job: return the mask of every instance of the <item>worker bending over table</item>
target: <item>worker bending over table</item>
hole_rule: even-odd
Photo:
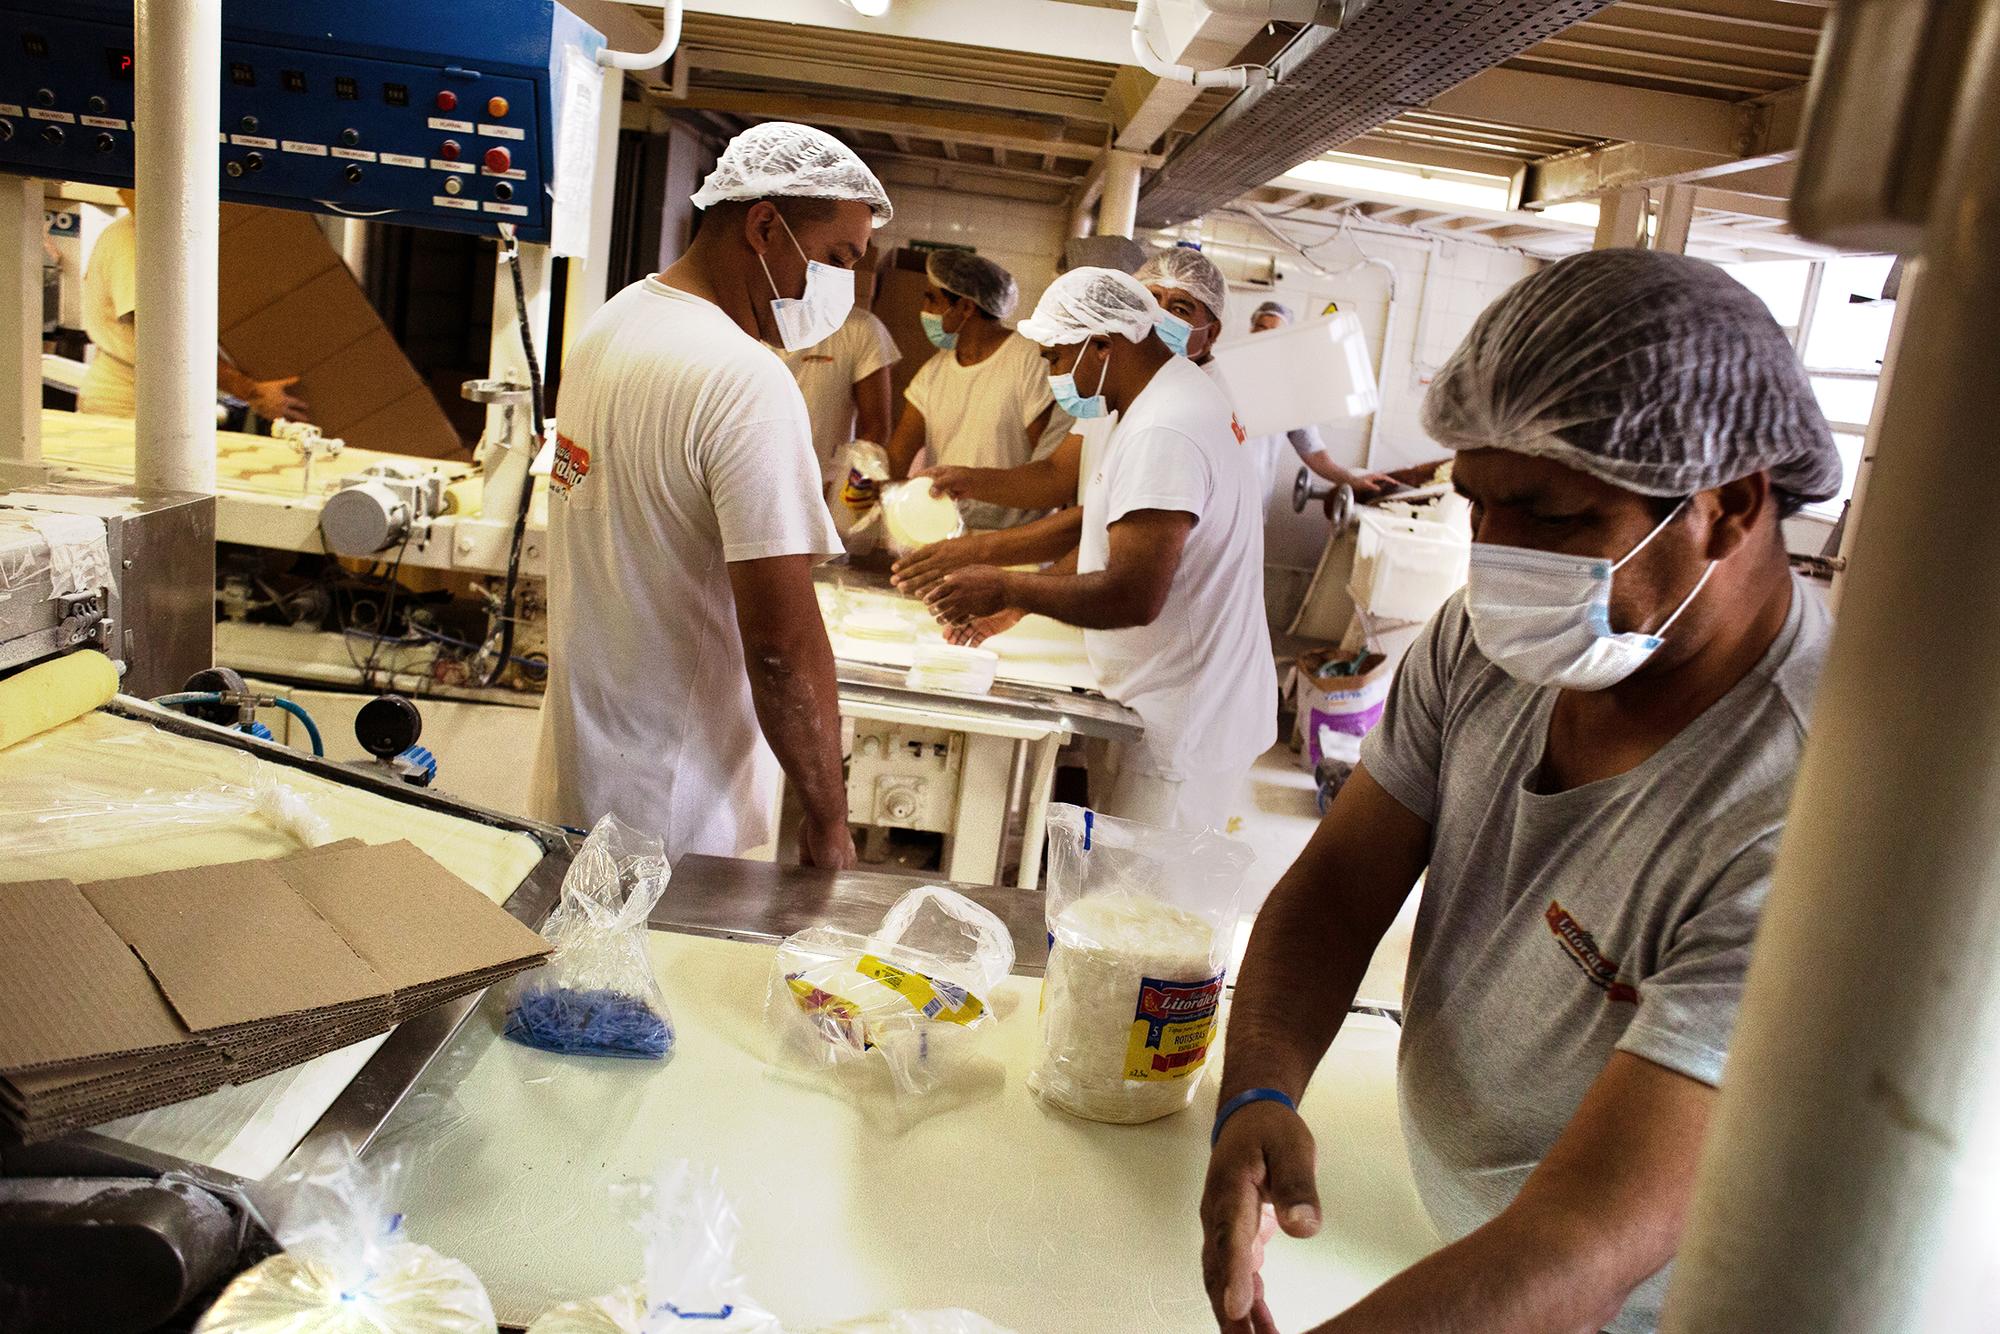
[[[1794,349],[1759,299],[1712,265],[1657,251],[1616,249],[1568,257],[1518,284],[1486,311],[1430,388],[1424,428],[1456,453],[1454,485],[1474,503],[1470,581],[1434,618],[1402,663],[1386,713],[1313,839],[1261,909],[1234,994],[1214,1148],[1202,1207],[1205,1282],[1220,1322],[1232,1334],[1273,1329],[1256,1276],[1269,1214],[1294,1236],[1319,1228],[1312,1140],[1294,1105],[1341,1025],[1372,952],[1420,876],[1426,879],[1410,954],[1398,1080],[1403,1124],[1420,1197],[1448,1245],[1318,1329],[1324,1334],[1479,1330],[1496,1334],[1654,1330],[1686,1216],[1831,629],[1825,608],[1789,571],[1781,518],[1838,492],[1843,467]]]
[[[606,813],[663,838],[668,855],[738,855],[773,838],[774,755],[805,809],[800,848],[806,863],[842,869],[853,864],[833,659],[811,578],[811,566],[842,549],[823,499],[805,405],[797,385],[763,341],[794,350],[816,346],[842,325],[853,304],[852,270],[892,207],[878,180],[846,146],[814,128],[772,121],[737,135],[692,201],[705,215],[689,250],[667,270],[627,287],[590,318],[566,362],[549,518],[549,675],[535,769],[536,814],[582,828]]]
[[[856,439],[883,445],[890,439],[892,407],[891,369],[902,358],[888,329],[871,310],[875,285],[876,250],[873,243],[854,271],[855,293],[854,309],[831,336],[807,349],[777,351],[797,382],[806,405],[823,487],[836,481],[836,457],[841,447]]]
[[[972,566],[945,573],[922,592],[941,622],[958,627],[1035,612],[1084,628],[1086,652],[1103,693],[1140,714],[1146,737],[1125,752],[1100,811],[1160,825],[1221,828],[1246,789],[1250,765],[1276,738],[1276,679],[1262,596],[1262,510],[1243,459],[1243,435],[1222,389],[1174,349],[1183,342],[1174,321],[1136,278],[1114,270],[1081,267],[1054,281],[1020,332],[1042,345],[1052,391],[1062,410],[1086,423],[1116,410],[1120,417],[1084,478],[1081,546],[1046,573]]]
[[[1353,490],[1357,499],[1372,499],[1398,489],[1401,484],[1398,479],[1386,473],[1350,470],[1337,464],[1315,425],[1306,425],[1278,435],[1260,437],[1253,446],[1263,472],[1263,490],[1267,499],[1276,481],[1284,446],[1288,444],[1299,461],[1319,476],[1336,484],[1346,484]],[[1295,322],[1296,316],[1290,307],[1276,300],[1266,300],[1253,311],[1249,329],[1253,335],[1283,328]]]
[[[921,317],[928,340],[940,350],[915,374],[905,392],[905,408],[887,447],[892,478],[906,477],[918,452],[928,450],[931,465],[1006,469],[1026,463],[1039,452],[1047,437],[1067,435],[1068,417],[1058,415],[1036,347],[1003,324],[1018,305],[1018,285],[1005,268],[968,251],[937,251],[928,256]],[[966,522],[974,528],[1005,528],[1031,517],[1026,511],[997,505],[967,505]]]
[[[1082,525],[1080,480],[1117,423],[1114,413],[1094,419],[1076,421],[1074,431],[1048,456],[1008,470],[945,467],[926,470],[936,494],[1032,509],[1055,509],[1054,514],[1011,528],[967,535],[918,550],[897,563],[892,576],[899,586],[918,591],[939,574],[971,564],[1011,565],[1055,561],[1076,549]],[[1135,275],[1168,313],[1157,331],[1165,345],[1214,375],[1212,354],[1226,306],[1227,282],[1212,261],[1195,248],[1178,246],[1144,258]],[[978,628],[960,638],[985,638]]]

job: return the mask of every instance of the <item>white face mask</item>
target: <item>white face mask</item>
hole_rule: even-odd
[[[1663,636],[1705,586],[1717,563],[1712,561],[1685,600],[1654,633],[1613,632],[1607,612],[1614,575],[1685,509],[1685,500],[1619,561],[1475,543],[1471,549],[1466,604],[1476,642],[1481,652],[1515,679],[1530,685],[1584,691],[1604,690],[1625,680],[1646,663],[1663,642]]]
[[[779,294],[767,264],[760,254],[759,259],[776,298],[771,304],[783,348],[789,351],[798,351],[813,347],[832,335],[845,321],[852,310],[855,299],[854,274],[848,270],[808,259],[780,213],[780,221],[807,266],[804,292],[800,298],[787,298]]]

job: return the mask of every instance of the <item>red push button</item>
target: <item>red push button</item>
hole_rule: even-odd
[[[435,103],[438,110],[446,112],[454,110],[459,103],[455,92],[448,90],[441,90],[436,94]]]
[[[506,172],[511,166],[511,154],[507,148],[495,146],[486,150],[484,157],[485,168],[490,171],[497,173]]]
[[[446,161],[457,161],[461,154],[461,147],[458,141],[451,139],[446,139],[439,148],[439,158]]]

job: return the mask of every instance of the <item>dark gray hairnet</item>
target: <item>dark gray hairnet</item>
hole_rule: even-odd
[[[994,262],[969,251],[941,250],[932,252],[926,260],[926,273],[931,282],[951,293],[970,299],[984,312],[996,319],[1005,319],[1012,314],[1018,304],[1018,286],[1010,273]]]
[[[1451,449],[1497,448],[1546,457],[1627,490],[1651,496],[1683,496],[1767,470],[1774,488],[1806,501],[1837,495],[1843,470],[1826,422],[1791,343],[1758,297],[1712,264],[1658,251],[1613,248],[1563,258],[1515,285],[1485,311],[1434,381],[1424,403],[1423,424],[1430,436]]]

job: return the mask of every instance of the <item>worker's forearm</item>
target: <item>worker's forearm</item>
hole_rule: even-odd
[[[257,382],[226,361],[218,358],[216,377],[217,386],[224,393],[236,398],[247,399],[256,392]]]
[[[1150,623],[1160,610],[1136,580],[1121,580],[1108,570],[1085,574],[1007,572],[1005,605],[1032,614],[1040,614],[1081,628],[1106,630],[1127,628]]]
[[[1024,509],[1043,509],[1074,505],[1077,500],[1074,483],[1049,459],[1041,459],[1010,469],[971,468],[959,470],[958,479],[965,494],[973,499],[996,505]]]
[[[755,712],[765,737],[808,815],[824,827],[845,821],[847,811],[837,687],[832,653],[822,627],[814,627],[814,633],[797,635],[781,643],[744,647]]]
[[[914,439],[906,432],[899,429],[886,448],[891,478],[897,480],[907,479],[912,461],[924,445],[921,438]]]
[[[1235,986],[1228,1024],[1221,1092],[1224,1099],[1249,1088],[1277,1088],[1297,1100],[1337,1034],[1355,998],[1379,938],[1350,924],[1338,910],[1339,868],[1330,852],[1324,827],[1275,888],[1259,912]]]
[[[1002,566],[1039,563],[1056,560],[1075,550],[1080,535],[1082,510],[1076,506],[1016,527],[976,535],[968,540],[978,542],[978,563]]]
[[[1658,1268],[1658,1264],[1631,1278],[1632,1264],[1588,1209],[1554,1211],[1511,1207],[1489,1223],[1391,1278],[1353,1308],[1315,1329],[1312,1334],[1560,1334],[1595,1334],[1614,1319],[1634,1287]]]

